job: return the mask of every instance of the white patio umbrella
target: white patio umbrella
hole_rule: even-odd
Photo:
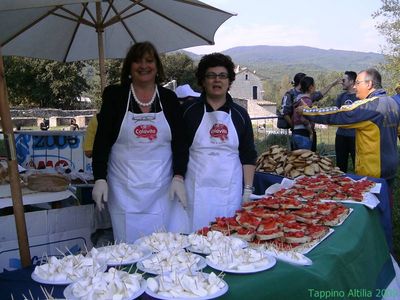
[[[30,257],[16,157],[15,143],[7,96],[2,55],[12,55],[56,60],[66,62],[99,58],[102,90],[105,84],[104,58],[124,58],[130,46],[137,42],[146,41],[152,42],[160,53],[167,52],[183,48],[214,43],[214,35],[219,26],[234,14],[226,12],[196,0],[32,0],[0,0],[0,115],[8,156],[9,175],[22,265],[27,267],[30,263]]]
[[[137,42],[150,41],[161,53],[189,47],[214,43],[214,35],[219,26],[234,14],[229,13],[195,0],[106,0],[96,3],[84,1],[63,1],[67,2],[82,2],[56,5],[58,1],[47,1],[51,6],[12,10],[7,8],[18,6],[14,2],[46,3],[46,0],[36,1],[17,1],[7,0],[0,3],[0,45],[3,49],[3,55],[11,55],[49,59],[66,62],[99,58],[102,90],[105,84],[104,58],[124,58],[130,46]]]

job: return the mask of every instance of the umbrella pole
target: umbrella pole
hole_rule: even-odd
[[[1,53],[1,46],[0,48],[0,114],[2,127],[4,136],[4,140],[6,144],[9,177],[10,181],[12,201],[13,201],[13,210],[15,219],[21,263],[22,267],[27,267],[31,265],[31,259],[24,212],[18,167],[16,156],[15,140],[13,130],[7,95],[3,60]]]
[[[102,14],[101,3],[97,2],[96,3],[96,19],[97,21],[96,28],[98,40],[99,60],[100,77],[101,91],[102,93],[104,89],[106,84],[105,60],[104,49],[104,42],[103,37],[104,29],[102,23]]]

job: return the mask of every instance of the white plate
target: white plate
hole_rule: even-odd
[[[369,192],[365,192],[364,195],[364,197],[362,201],[357,201],[349,199],[347,200],[338,200],[324,199],[320,201],[322,202],[337,202],[346,203],[363,205],[371,209],[374,209],[380,202],[378,198],[373,194]]]
[[[376,194],[380,194],[382,185],[381,183],[375,183],[375,187],[374,185],[369,191],[371,193]]]
[[[228,285],[225,281],[221,279],[221,280],[224,284],[224,287],[214,294],[209,295],[202,297],[191,297],[190,299],[202,300],[213,299],[221,296],[225,294],[228,290]],[[147,288],[146,287],[145,293],[150,296],[156,299],[171,300],[185,300],[189,299],[187,297],[183,298],[178,298],[163,296],[153,292]],[[206,273],[202,273],[206,276],[208,276],[208,274]],[[158,279],[159,276],[155,277]]]
[[[251,194],[249,197],[250,200],[257,200],[267,197],[267,195],[261,195]]]
[[[33,273],[31,274],[31,278],[35,281],[39,283],[45,284],[60,285],[67,285],[72,283],[73,281],[74,280],[68,279],[64,281],[56,281],[45,279],[43,279],[37,275]]]
[[[141,285],[139,290],[138,290],[128,297],[123,298],[120,300],[131,300],[135,299],[143,294],[146,289],[146,281],[144,280],[142,280]],[[76,298],[72,293],[72,287],[74,283],[72,283],[65,288],[63,292],[64,297],[68,300],[79,300],[79,298]]]
[[[156,249],[150,245],[145,242],[146,237],[142,237],[138,239],[133,243],[133,244],[143,248],[150,248],[154,254],[155,253],[160,252],[160,251],[168,249],[170,250],[175,249],[183,249],[188,247],[189,245],[190,247],[190,243],[188,240],[186,236],[183,242],[181,246],[180,244],[179,247],[170,248],[164,247],[161,249]]]
[[[200,260],[198,262],[196,267],[191,269],[190,271],[197,271],[202,269],[206,267],[207,265],[205,258],[201,256],[196,254],[191,254],[200,258]],[[136,267],[143,272],[149,273],[151,274],[160,275],[161,273],[161,272],[154,269],[149,269],[144,267],[141,261],[138,261]],[[188,270],[187,268],[181,268],[183,269],[175,270],[177,272],[184,272]],[[163,273],[168,273],[172,271],[170,270],[166,271]]]
[[[337,224],[332,226],[335,227],[342,225],[344,222],[349,216],[353,211],[354,210],[353,208],[349,208],[348,214],[347,214],[341,218],[340,222]]]
[[[243,270],[229,269],[215,264],[208,259],[206,257],[206,263],[211,267],[217,270],[219,270],[228,273],[233,273],[244,274],[260,272],[271,268],[276,264],[276,258],[267,254],[265,255],[268,257],[268,261],[265,265],[255,268],[251,270]]]
[[[135,259],[123,259],[118,261],[116,260],[112,260],[110,259],[106,261],[107,265],[110,266],[116,266],[129,264],[133,264],[139,261],[147,258],[151,256],[152,255],[152,251],[148,248],[142,248],[143,254],[144,255],[139,258]],[[106,246],[97,249],[100,253],[102,248],[111,247],[113,246]]]
[[[207,255],[211,254],[211,251],[205,251],[204,249],[200,249],[196,248],[195,247],[191,245],[192,246],[186,247],[187,250],[191,252],[200,254]],[[232,237],[232,239],[236,239],[241,241],[242,243],[240,247],[241,249],[248,247],[248,243],[245,241],[239,238]]]
[[[39,283],[45,284],[58,285],[66,285],[70,284],[74,282],[72,279],[69,279],[61,281],[56,281],[42,278],[32,272],[31,277],[33,280]],[[100,272],[102,272],[106,271],[107,267],[107,265],[103,265],[98,268],[99,273]]]
[[[292,250],[293,253],[282,251],[266,250],[266,253],[278,259],[279,260],[292,264],[297,265],[303,265],[305,266],[312,265],[312,260],[300,253],[293,251]]]
[[[307,244],[306,245],[304,248],[299,251],[296,251],[302,254],[306,254],[310,252],[312,250],[335,231],[333,230],[335,229],[329,228],[328,233],[320,239],[315,240]]]

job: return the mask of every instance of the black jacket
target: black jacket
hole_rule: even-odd
[[[247,111],[242,107],[234,102],[231,96],[227,93],[227,100],[225,104],[217,110],[228,112],[231,111],[232,120],[239,138],[239,157],[242,164],[256,165],[257,153],[255,149],[254,139],[252,123]],[[204,105],[206,105],[206,111],[209,112],[213,111],[212,107],[206,102],[204,93],[199,98],[185,102],[183,105],[183,115],[185,126],[185,131],[187,143],[190,147],[193,141],[196,132],[200,124],[204,114]]]
[[[107,165],[111,149],[118,136],[120,129],[126,110],[128,98],[130,92],[129,85],[124,86],[118,85],[112,85],[105,88],[102,98],[103,102],[98,118],[98,126],[93,148],[93,158],[92,163],[94,179],[106,179],[107,175]],[[172,137],[171,145],[173,157],[173,173],[184,176],[186,172],[188,157],[188,148],[185,142],[183,128],[182,115],[182,111],[176,96],[174,92],[158,85],[160,99],[156,99],[151,108],[151,112],[157,112],[161,111],[160,100],[162,105],[165,116],[171,129]],[[131,100],[130,110],[136,113],[140,113],[140,109],[136,102]]]

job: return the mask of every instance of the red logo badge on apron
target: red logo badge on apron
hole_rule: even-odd
[[[158,131],[156,127],[152,125],[140,125],[134,128],[134,133],[138,138],[142,138],[147,139],[151,141],[156,139],[157,137],[157,133]]]
[[[212,140],[218,140],[222,142],[223,142],[228,139],[228,129],[226,125],[221,123],[215,123],[210,130],[210,136]]]

